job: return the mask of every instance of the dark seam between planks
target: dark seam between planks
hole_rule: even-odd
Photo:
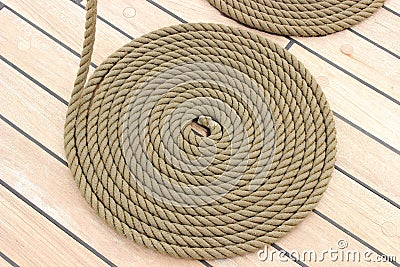
[[[289,50],[292,46],[294,43],[292,40],[290,40],[285,47],[286,50]]]
[[[5,4],[0,1],[0,10],[2,10],[5,6]],[[0,253],[1,253],[1,252],[0,251]]]
[[[364,241],[356,235],[351,232],[347,230],[344,231],[345,228],[341,226],[333,220],[323,214],[315,209],[314,208],[313,212],[320,216],[323,219],[327,221],[340,230],[344,232],[361,243],[379,254],[380,253],[382,253],[371,245]],[[8,123],[11,127],[15,128],[15,129],[37,145],[44,150],[49,154],[54,157],[58,157],[56,154],[29,135],[12,123],[7,119],[0,114],[0,118],[4,121]],[[61,161],[57,158],[56,158],[66,166],[67,166],[67,163],[61,159],[63,161]]]
[[[330,60],[317,52],[308,47],[304,44],[297,40],[292,38],[293,37],[286,37],[287,39],[292,40],[298,45],[307,51],[321,59],[332,66],[351,77],[374,91],[379,94],[398,105],[400,105],[400,101],[381,90],[369,83],[365,81],[349,71]]]
[[[398,59],[400,59],[400,56],[395,53],[384,47],[367,37],[362,34],[351,28],[349,28],[348,31],[349,31],[363,39],[367,41],[384,51],[389,54]]]
[[[284,252],[284,255],[293,261],[300,266],[304,267],[308,267],[308,265],[300,260],[296,258],[291,255],[285,250],[281,247],[275,243],[272,243],[271,246],[273,247],[277,250],[281,252],[281,251]]]
[[[336,116],[351,126],[358,130],[372,139],[376,141],[384,146],[389,149],[398,154],[400,154],[399,150],[398,150],[395,148],[384,142],[384,141],[373,135],[359,126],[349,120],[345,118],[341,115],[333,111],[334,115]],[[48,89],[46,86],[47,90],[51,91],[51,89]],[[64,101],[61,102],[68,102],[63,99]],[[386,195],[385,198],[387,198]],[[146,0],[148,1],[150,0]],[[61,42],[60,40],[59,42]],[[349,178],[351,178],[350,176]]]
[[[335,164],[335,169],[343,174],[353,180],[360,185],[376,195],[386,201],[390,204],[399,209],[400,209],[400,205],[391,199],[387,197],[383,194],[379,192],[365,183],[349,173],[340,167],[336,165]]]
[[[43,29],[38,26],[10,7],[6,5],[5,4],[5,8],[6,8],[12,12],[14,14],[27,23],[46,36],[64,48],[79,58],[82,56],[77,52],[59,40],[51,35],[51,34],[47,32]],[[97,65],[92,62],[91,65],[92,67],[97,68]]]
[[[99,252],[92,247],[87,243],[74,234],[60,223],[53,218],[18,192],[0,178],[0,184],[20,199],[27,204],[44,217],[72,238],[91,252],[110,266],[115,267],[117,266]],[[0,113],[0,119],[2,120],[14,129],[43,150],[64,165],[68,166],[67,162],[61,158],[52,151],[38,141],[6,118]],[[212,267],[211,264],[204,260],[199,260],[199,262],[208,267]]]
[[[399,155],[400,155],[400,151],[394,147],[390,145],[374,135],[369,132],[351,121],[338,113],[334,111],[332,111],[334,115],[343,121],[359,131],[372,139],[385,147],[395,153]]]
[[[358,130],[372,139],[376,141],[384,146],[389,149],[398,154],[400,154],[400,152],[395,148],[384,142],[384,141],[373,135],[359,126],[349,120],[345,118],[341,115],[333,111],[334,115],[336,116],[351,126]],[[50,92],[52,90],[50,89],[49,89],[46,87]],[[66,103],[65,99],[63,102],[65,101]],[[386,195],[385,198],[387,198]],[[150,0],[146,0],[148,1]],[[60,40],[59,42],[61,42]],[[351,178],[350,176],[349,178]]]
[[[67,166],[67,164],[64,160],[59,158],[56,154],[46,147],[39,142],[34,138],[25,132],[6,118],[2,115],[0,113],[0,118],[24,136],[37,145],[46,152],[53,157],[57,159],[66,166]],[[350,236],[354,238],[358,241],[364,245],[367,244],[369,248],[375,251],[375,250],[379,252],[379,250],[375,249],[375,248],[364,241],[356,235],[351,232],[347,230],[343,231],[344,227],[337,223],[336,222],[315,209],[314,208],[313,212],[320,216],[323,219],[327,221],[333,225],[334,226],[346,233]]]
[[[288,38],[289,40],[291,39],[294,40],[294,42],[298,43],[299,45],[302,46],[302,44],[301,43],[291,38],[290,37]],[[150,0],[147,0],[148,2],[153,3],[157,6],[159,5]],[[182,19],[182,22],[186,22]],[[371,136],[373,136],[372,133]],[[168,12],[170,12],[169,10]],[[311,50],[311,51],[313,51]],[[165,8],[164,8],[165,9]],[[172,13],[173,14],[173,13]],[[289,38],[290,38],[290,39]],[[56,39],[57,40],[57,39]],[[304,46],[304,45],[303,45]],[[328,62],[329,63],[329,62]]]
[[[68,105],[68,102],[52,90],[48,88],[37,80],[35,79],[27,73],[11,62],[7,59],[1,55],[0,54],[0,59],[8,65],[14,69],[27,78],[35,84],[41,88],[49,94],[58,100],[65,105]]]
[[[333,66],[351,77],[355,79],[359,82],[368,87],[392,101],[397,104],[400,104],[400,102],[389,95],[383,92],[377,88],[364,81],[360,78],[343,68],[329,60],[323,56],[314,51],[310,48],[296,40],[291,37],[286,37],[286,39],[292,41],[306,50],[315,55],[327,63]],[[344,121],[355,128],[386,147],[387,148],[398,154],[400,154],[399,150],[391,146],[362,128],[354,123],[335,112],[333,113]],[[169,10],[168,11],[165,7],[161,7],[163,11],[169,14],[172,13],[174,17],[180,18]],[[151,0],[145,0],[151,3],[155,3]],[[158,7],[161,5],[157,4],[156,6]],[[184,21],[181,17],[180,20]]]
[[[67,162],[45,146],[35,139],[9,120],[1,114],[0,115],[0,119],[7,123],[9,125],[25,137],[30,141],[32,142],[54,158],[64,165],[67,166]]]
[[[37,206],[31,202],[21,194],[14,189],[4,181],[0,178],[0,184],[20,199],[30,206],[36,211],[47,219],[74,239],[109,265],[114,267],[115,265],[101,254],[66,228]],[[16,125],[0,114],[0,119],[2,120],[14,129],[43,150],[51,156],[56,159],[64,165],[67,166],[67,164],[64,160],[59,158],[56,154],[20,128]],[[287,251],[277,245],[274,243],[270,245],[282,251],[284,251],[286,256],[289,255]],[[297,259],[293,259],[293,257],[288,257],[293,261],[302,266],[308,266],[304,264],[304,263]],[[205,260],[199,260],[202,264],[208,267],[213,266]],[[103,258],[99,257],[102,256]]]
[[[95,255],[100,259],[110,266],[117,266],[113,263],[99,252],[92,247],[69,230],[60,223],[45,212],[9,185],[4,181],[0,178],[0,184],[4,187],[9,191],[20,199],[53,224],[73,239]],[[29,140],[38,146],[47,153],[64,165],[67,166],[67,163],[53,152],[31,136],[25,132],[20,128],[16,125],[0,114],[0,119],[2,120],[14,129]]]
[[[161,5],[151,0],[145,0],[150,3],[154,6],[165,12],[167,14],[176,19],[182,23],[187,23],[187,21],[180,17]]]
[[[213,267],[210,263],[204,260],[200,260],[198,261],[204,265],[204,266],[209,267]]]
[[[327,63],[338,69],[371,89],[378,93],[387,98],[398,105],[400,105],[400,101],[398,100],[386,93],[374,86],[363,80],[349,71],[338,65],[320,54],[305,45],[299,41],[289,36],[284,36],[285,38],[294,42],[301,47],[306,50],[318,57]],[[166,13],[172,16],[182,22],[187,23],[185,20],[159,4],[151,0],[145,0],[151,3],[155,6],[159,8]]]
[[[323,218],[327,221],[334,225],[343,232],[359,242],[368,248],[376,253],[381,256],[387,254],[382,253],[382,252],[359,237],[339,224],[335,222],[335,221],[319,211],[315,209],[314,208],[313,212]],[[396,266],[400,266],[396,261],[392,262],[389,262]]]
[[[106,19],[99,15],[97,15],[97,18],[112,28],[131,40],[135,38],[129,34]],[[69,0],[72,2],[77,5],[84,10],[86,9],[85,6],[84,6],[81,4],[82,0]]]
[[[400,17],[400,13],[399,13],[394,10],[390,8],[385,5],[384,4],[383,8],[388,11],[394,14],[395,15]]]
[[[19,267],[19,265],[14,261],[10,258],[0,251],[0,257],[2,258],[12,266],[15,267]]]

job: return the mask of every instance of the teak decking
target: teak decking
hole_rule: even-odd
[[[63,147],[63,127],[67,105],[78,66],[85,21],[84,2],[65,0],[1,0],[0,5],[0,88],[1,92],[0,115],[0,266],[18,265],[25,266],[220,266],[359,266],[364,263],[297,261],[260,261],[255,253],[231,259],[210,261],[195,261],[172,258],[140,247],[117,233],[98,217],[82,197],[66,165]],[[286,48],[301,60],[319,81],[334,112],[338,139],[337,161],[333,177],[327,190],[314,212],[293,231],[271,247],[270,250],[300,251],[313,250],[319,253],[330,248],[337,248],[339,239],[348,242],[348,249],[372,252],[371,259],[383,254],[397,256],[397,262],[370,263],[370,266],[399,266],[400,258],[400,13],[400,0],[388,0],[383,8],[367,20],[352,28],[329,36],[317,38],[290,38],[260,33]],[[243,27],[232,20],[223,16],[205,0],[99,0],[99,16],[92,70],[111,53],[133,38],[161,27],[184,22],[211,22]]]

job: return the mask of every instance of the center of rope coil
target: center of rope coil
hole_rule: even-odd
[[[198,135],[204,137],[206,137],[210,136],[210,130],[209,128],[202,125],[198,123],[198,119],[194,119],[191,123],[191,127],[194,133]]]
[[[251,32],[221,25],[201,23],[176,25],[153,32],[132,41],[114,53],[101,64],[85,84],[93,49],[97,1],[88,0],[87,28],[81,66],[69,104],[65,128],[65,149],[69,166],[82,193],[90,204],[107,223],[140,245],[175,256],[199,259],[225,258],[254,251],[277,240],[299,223],[312,211],[328,184],[334,165],[336,139],[332,113],[320,88],[313,77],[293,55],[266,39]],[[202,134],[209,134],[207,138],[195,134],[192,127],[194,119],[200,125]]]

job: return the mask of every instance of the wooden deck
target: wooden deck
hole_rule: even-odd
[[[286,256],[281,257],[287,260],[260,261],[255,253],[231,259],[210,261],[194,261],[172,258],[140,247],[116,233],[102,221],[82,198],[66,165],[63,149],[63,127],[66,110],[79,60],[84,27],[84,2],[65,0],[1,0],[0,7],[0,89],[1,93],[0,110],[0,266],[188,266],[362,266],[367,262],[317,262],[300,259],[294,261]],[[400,42],[400,0],[387,0],[384,7],[372,17],[351,29],[321,38],[289,38],[260,33],[287,48],[303,62],[320,82],[334,112],[338,138],[337,162],[329,188],[313,213],[292,232],[272,246],[270,250],[298,251],[313,250],[319,253],[338,246],[338,240],[345,240],[350,250],[370,251],[372,261],[382,255],[397,256],[397,262],[372,262],[369,266],[399,266],[400,258]],[[184,22],[213,22],[244,27],[223,16],[205,0],[99,0],[99,12],[98,31],[93,59],[93,68],[114,51],[133,38],[161,27]]]

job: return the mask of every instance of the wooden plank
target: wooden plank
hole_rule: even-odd
[[[396,86],[400,81],[400,75],[395,75],[400,69],[393,66],[398,66],[396,58],[390,55],[354,34],[348,31],[343,31],[328,36],[315,38],[295,38],[325,57],[343,67],[381,90],[394,97],[400,100],[400,91],[396,90]],[[207,15],[207,21],[211,22],[228,19],[217,11],[205,0],[195,0],[188,2],[184,0],[157,0],[156,2],[169,9],[174,13],[177,14],[190,22],[198,21],[198,19],[204,20],[205,13]],[[348,50],[352,50],[349,55],[342,53]]]
[[[63,145],[60,141],[60,136],[56,135],[50,129],[62,129],[65,121],[66,108],[65,104],[60,106],[60,101],[53,97],[41,88],[32,86],[32,82],[27,79],[22,79],[11,72],[11,67],[0,61],[2,68],[0,83],[1,88],[0,91],[4,100],[1,101],[0,113],[13,120],[16,124],[21,125],[28,126],[28,129],[24,127],[27,132],[33,131],[39,133],[36,137],[38,141],[42,143],[46,142],[53,147],[55,153],[60,157],[64,157],[64,150]],[[29,71],[32,75],[39,75],[55,82],[52,87],[59,89],[65,99],[69,98],[69,90],[68,85],[71,85],[73,80],[64,80],[64,75],[67,76],[69,71],[71,78],[75,75],[65,66],[71,66],[65,58],[59,58],[65,63],[64,68],[61,63],[57,72],[48,72],[46,68],[46,64],[39,64],[35,62],[47,57],[38,52],[38,57],[32,57],[25,51],[21,52],[12,45],[16,44],[14,40],[6,39],[8,45],[1,45],[1,49],[8,58],[12,58],[15,62],[23,67],[30,66]],[[30,114],[41,114],[41,119],[43,123],[37,124],[32,124],[28,122],[32,119]],[[68,55],[68,51],[61,53],[55,53],[55,55]],[[70,58],[69,62],[78,64],[74,58]],[[46,99],[45,104],[37,105],[37,103],[43,101],[42,99]],[[60,109],[61,113],[54,113],[55,109]],[[5,16],[0,16],[0,22],[1,24]],[[13,25],[19,25],[18,21],[14,21]],[[32,49],[31,52],[36,53],[38,49]],[[43,47],[48,47],[47,44],[42,42]],[[49,51],[58,51],[51,49],[55,47],[50,47]],[[52,75],[41,75],[40,72]],[[9,53],[9,48],[13,51],[15,53]],[[16,79],[18,79],[18,87],[16,87]],[[19,107],[16,113],[15,106]],[[18,60],[14,57],[19,55]],[[0,33],[0,38],[4,36]],[[54,58],[50,55],[49,59]],[[12,25],[8,23],[4,25]],[[12,75],[5,75],[9,73]]]
[[[0,187],[0,196],[1,200],[0,205],[0,250],[15,261],[22,265],[29,266],[40,266],[44,263],[50,266],[108,266],[100,259],[77,243],[63,232],[48,221],[38,213],[3,187]],[[1,142],[5,142],[4,138],[9,127],[3,122],[0,122],[2,137]],[[8,152],[2,149],[2,155]],[[19,171],[14,171],[16,176]]]
[[[315,75],[325,94],[332,109],[392,146],[400,150],[400,115],[400,106],[390,101],[385,97],[371,90],[364,85],[353,79],[347,75],[321,60],[316,56],[296,45],[293,45],[290,51]]]
[[[315,38],[295,38],[299,41],[328,59],[338,65],[380,90],[398,100],[400,99],[400,91],[396,89],[400,81],[400,75],[398,75],[400,68],[398,63],[398,59],[349,31],[342,31],[331,35]],[[390,20],[388,23],[392,23]]]
[[[356,156],[360,157],[361,156],[356,154]],[[26,64],[26,66],[30,67],[28,65],[30,64]],[[42,77],[43,75],[40,75],[39,77]],[[38,117],[40,122],[40,116]],[[352,222],[348,222],[350,225]],[[371,181],[373,177],[371,176]],[[42,63],[46,65],[46,63]],[[24,127],[27,127],[24,125]],[[55,72],[56,70],[54,70]],[[351,138],[351,136],[349,138]],[[393,165],[394,167],[395,165]],[[366,197],[368,197],[367,195]],[[339,209],[336,209],[339,210]],[[353,224],[354,224],[354,221]],[[340,143],[340,141],[339,142]],[[72,64],[71,64],[72,65]],[[61,112],[60,112],[61,113]],[[361,160],[361,159],[360,159]],[[356,166],[355,166],[356,167]],[[350,189],[351,189],[351,188]],[[351,191],[351,190],[350,190]],[[390,222],[389,222],[390,223]],[[386,228],[385,229],[386,229]],[[390,228],[389,228],[390,229]],[[307,239],[308,240],[308,239]],[[317,239],[318,240],[318,239]],[[314,242],[315,242],[315,241]],[[385,252],[386,252],[386,251]]]
[[[314,251],[320,260],[321,259],[324,251],[329,250],[346,251],[353,250],[361,253],[365,253],[365,251],[372,251],[371,259],[376,259],[379,255],[367,248],[356,240],[335,228],[330,224],[314,213],[311,213],[304,221],[289,234],[281,239],[281,243],[286,247],[288,252],[297,256],[296,252],[300,253],[300,259],[308,265],[313,266],[363,266],[366,264],[363,260],[351,262],[339,261],[330,260],[325,254],[324,260],[320,262],[315,260],[313,257],[309,259],[309,254],[304,255],[303,253],[309,251]],[[337,244],[343,240],[347,243],[347,247],[341,250]],[[386,267],[392,264],[386,263]]]
[[[0,266],[13,266],[11,264],[6,261],[6,260],[1,257],[0,258]]]
[[[73,86],[73,84],[79,64],[79,58],[69,51],[50,39],[7,9],[3,9],[0,18],[0,24],[3,25],[2,30],[0,33],[1,39],[0,45],[3,56],[23,70],[28,70],[30,76],[35,77],[39,82],[48,86],[58,95],[65,100],[69,100]],[[58,70],[49,72],[49,65],[53,69]],[[91,67],[91,71],[95,70]]]
[[[364,189],[357,183],[349,179],[344,175],[339,172],[335,171],[331,182],[322,199],[317,205],[317,209],[350,231],[357,234],[361,238],[382,251],[395,255],[400,256],[400,235],[391,228],[387,234],[385,227],[392,225],[396,226],[400,225],[400,213],[399,209],[389,204],[377,196]]]
[[[67,46],[80,54],[82,49],[85,18],[85,11],[71,1],[57,0],[50,1],[28,0],[5,0],[4,3],[20,14],[40,27],[54,37],[58,39],[62,39]],[[122,34],[114,30],[102,21],[97,21],[97,30],[96,39],[92,62],[99,64],[109,55],[131,40]]]
[[[20,266],[18,265],[17,264],[17,263],[8,257],[3,253],[0,251],[1,254],[0,255],[0,266]],[[5,257],[7,257],[7,261],[6,259]]]
[[[143,0],[136,1],[124,0],[107,1],[101,0],[98,3],[98,14],[106,19],[114,25],[136,38],[151,31],[157,30],[159,28],[177,24],[177,20],[155,7],[147,1]],[[86,1],[82,1],[82,5],[86,5]]]
[[[78,64],[78,58],[71,54],[54,42],[28,25],[9,11],[5,9],[0,17],[0,22],[4,25],[4,30],[0,33],[2,40],[6,40],[1,47],[6,57],[10,59],[17,65],[34,77],[39,77],[39,81],[67,100],[69,97],[75,75],[75,68]],[[358,131],[340,121],[337,121],[338,134],[342,140],[338,145],[338,164],[346,170],[355,175],[374,188],[398,202],[400,198],[400,188],[396,186],[399,161],[396,155]],[[328,98],[337,99],[332,104],[347,116],[349,111],[354,113],[350,118],[356,121],[367,121],[365,125],[370,132],[370,125],[376,125],[375,135],[381,133],[381,124],[373,121],[387,120],[388,113],[382,113],[389,104],[384,99],[373,106],[381,115],[376,118],[366,119],[367,116],[372,116],[369,112],[371,105],[370,100],[377,99],[375,94],[362,96],[359,92],[369,92],[368,89],[332,68],[325,71],[326,65],[319,66],[320,61],[312,59],[316,58],[299,48],[298,56],[302,56],[303,62],[312,63],[307,66],[320,75],[324,74],[327,76],[317,76],[325,92],[329,94]],[[24,125],[25,118],[14,113],[14,106],[5,104],[1,110],[19,124]],[[8,90],[13,94],[6,97],[18,101],[20,92],[15,90]],[[55,145],[55,138],[48,135],[38,136],[38,140],[43,140],[47,138]],[[359,103],[353,104],[353,99],[364,104],[364,109],[356,113]],[[11,77],[7,75],[4,79],[4,87],[9,86]],[[55,152],[59,155],[63,155],[63,148],[55,146]],[[339,79],[334,79],[334,84],[330,84],[328,77],[343,77]],[[63,116],[59,116],[58,126],[63,124]],[[24,113],[29,113],[28,106],[23,106]],[[49,65],[57,66],[57,69],[48,69]],[[349,89],[353,96],[349,97],[346,93]],[[46,108],[42,112],[46,113],[52,108]],[[357,107],[349,109],[345,104]],[[386,126],[392,129],[390,121]],[[298,47],[294,46],[292,50],[297,51]],[[44,129],[38,132],[47,133]],[[40,106],[33,109],[41,110]],[[341,92],[345,93],[339,98]],[[10,20],[13,23],[5,23]],[[351,164],[355,161],[359,164]],[[27,43],[32,44],[27,47]],[[55,100],[50,100],[51,104]],[[382,171],[386,175],[381,175]]]
[[[42,44],[51,44],[50,40],[46,42],[46,38],[45,37],[42,41],[41,39]],[[33,58],[35,57],[35,54],[28,54],[24,56],[26,57]],[[346,155],[351,155],[352,151],[351,150],[346,152],[345,156],[342,157],[346,158],[348,156]],[[66,59],[64,59],[58,64],[64,64]],[[46,61],[44,59],[43,63],[41,64],[47,65]],[[62,153],[62,148],[60,147],[58,152]],[[11,32],[15,32],[14,29],[10,29],[9,31]],[[345,84],[349,82],[346,80],[342,82]],[[55,56],[51,58],[57,58],[60,56]],[[387,104],[386,103],[381,106],[387,106]],[[50,84],[51,87],[54,87],[53,84]],[[41,109],[38,107],[34,108],[37,109]],[[51,79],[48,81],[50,82],[53,80]],[[25,67],[29,67],[27,64]],[[389,180],[392,182],[395,180]],[[61,125],[61,122],[58,123]],[[318,68],[320,67],[318,66],[317,66]],[[373,180],[372,177],[371,180]],[[390,188],[390,186],[387,187]],[[310,60],[309,58],[308,60]],[[384,161],[383,159],[382,161]],[[30,69],[29,70],[30,72]],[[51,78],[51,75],[50,76]]]
[[[263,36],[269,39],[282,46],[285,46],[289,41],[284,37],[267,33],[254,29],[252,29],[233,20],[223,15],[206,1],[200,0],[187,1],[173,0],[175,1],[167,0],[157,0],[153,2],[158,4],[171,11],[178,16],[188,22],[206,22],[222,24],[240,28],[248,30]]]
[[[142,23],[142,19],[136,18],[140,16],[149,17],[148,14],[152,14],[161,20],[165,20],[165,16],[171,18],[167,23],[161,22],[162,27],[182,22],[174,18],[147,1],[143,0],[139,1],[135,4],[128,0],[115,0],[111,6],[107,1],[99,1],[99,14],[110,21],[111,21],[123,29],[127,30],[133,27],[138,27],[140,24],[144,26],[141,34],[157,29],[157,28],[147,26]],[[283,46],[287,45],[288,41],[285,37],[270,34],[253,29],[247,27],[230,19],[223,16],[218,16],[220,12],[207,3],[198,4],[196,1],[185,1],[177,2],[171,1],[167,4],[172,4],[175,10],[183,11],[185,13],[181,14],[180,12],[176,13],[179,17],[184,18],[190,17],[190,22],[205,22],[205,14],[207,14],[207,22],[219,23],[249,30],[266,37]],[[133,23],[127,26],[125,18],[121,23],[121,13],[128,7],[133,7],[136,11],[136,16],[130,19]],[[165,2],[159,1],[153,1],[156,3],[162,4]]]
[[[282,256],[282,261],[277,256],[271,260],[267,261],[262,261],[258,259],[257,252],[255,253],[251,253],[241,256],[232,258],[224,259],[220,259],[209,261],[210,264],[214,267],[227,267],[250,266],[259,267],[270,266],[285,266],[298,267],[299,265],[292,260],[286,256]],[[275,255],[279,255],[280,251],[277,250],[269,245],[269,251]]]
[[[0,168],[0,178],[18,191],[68,229],[81,238],[119,266],[143,265],[159,265],[164,264],[178,266],[190,264],[194,266],[201,266],[200,262],[173,258],[141,247],[117,233],[100,218],[85,201],[78,189],[68,168],[49,155],[20,134],[0,120],[2,137],[0,141],[0,158],[3,163]],[[25,260],[32,258],[44,262],[42,258],[35,254],[29,254]],[[62,235],[59,240],[65,243],[68,248],[68,238]],[[82,252],[76,255],[84,255],[86,250],[74,241]],[[23,246],[16,246],[15,250],[18,255]],[[24,227],[15,229],[17,237]],[[33,209],[30,217],[35,218],[36,214]],[[9,254],[23,264],[23,262],[13,254]],[[40,228],[36,224],[32,224],[33,229]],[[45,257],[53,254],[44,252]],[[84,257],[91,259],[90,255]],[[0,244],[5,244],[0,239]],[[62,137],[58,142],[62,143]],[[6,253],[11,253],[7,249]],[[71,251],[75,253],[72,247]],[[93,265],[83,264],[89,266]]]
[[[140,247],[115,232],[99,218],[79,194],[79,190],[76,186],[67,167],[54,159],[21,135],[8,127],[4,127],[3,137],[0,141],[0,147],[2,151],[9,151],[0,156],[1,161],[8,163],[1,168],[1,176],[4,180],[69,229],[83,238],[102,252],[120,266],[133,262],[140,265],[168,263],[176,266],[189,263],[189,261],[181,260],[162,255]],[[201,265],[196,261],[190,261],[191,266]],[[234,262],[242,262],[244,257],[238,257]],[[63,188],[63,194],[59,194],[58,188]],[[19,170],[18,175],[12,170]],[[4,139],[9,141],[3,144]],[[287,266],[292,266],[289,261]]]
[[[10,133],[6,138],[11,141],[11,145],[14,149],[8,157],[14,159],[13,162],[26,162],[20,166],[12,165],[18,168],[22,174],[18,177],[11,177],[17,181],[11,181],[12,184],[30,198],[39,198],[41,203],[46,203],[51,206],[49,210],[57,208],[56,218],[62,221],[62,217],[75,218],[75,216],[71,216],[69,209],[66,206],[81,210],[78,218],[84,218],[73,223],[80,224],[87,229],[95,228],[98,229],[104,227],[98,224],[96,218],[92,218],[92,212],[88,211],[79,204],[76,200],[84,202],[79,196],[75,196],[76,190],[71,190],[66,176],[63,169],[68,172],[66,167],[49,159],[47,169],[53,176],[65,178],[60,186],[60,181],[55,183],[54,179],[47,179],[48,177],[39,170],[44,170],[44,166],[37,166],[38,161],[42,162],[42,156],[43,152],[40,149],[29,143],[16,133]],[[361,252],[367,250],[362,245],[338,230],[330,224],[314,214],[311,214],[301,225],[279,242],[281,246],[284,246],[292,250],[302,251],[307,250],[315,250],[319,255],[323,251],[335,246],[337,242],[340,238],[344,238],[350,244],[349,249],[357,250]],[[257,258],[257,254],[253,253],[248,255],[232,259],[212,261],[213,266],[226,266],[236,264],[240,266],[244,264],[249,265],[264,266],[264,262],[260,262]],[[50,196],[46,196],[46,191],[58,192],[54,188],[55,185],[63,187],[64,196],[54,193]],[[34,164],[38,167],[31,166],[32,159],[28,159],[32,156],[22,153],[21,149],[29,150],[35,155]],[[90,221],[91,227],[85,225],[84,221]],[[66,204],[60,206],[60,202],[65,202]],[[64,198],[64,201],[60,201],[59,198]],[[45,154],[43,158],[49,158]],[[46,182],[49,185],[43,187]],[[71,199],[64,197],[71,196]],[[296,242],[301,239],[303,242]],[[86,235],[91,235],[89,231]],[[319,239],[319,243],[314,241]],[[288,264],[292,264],[289,260]],[[49,212],[54,213],[54,210]],[[275,263],[279,262],[276,259]],[[120,255],[118,253],[113,255]]]
[[[348,124],[337,118],[335,121],[337,132],[337,157],[336,164],[338,166],[379,192],[394,201],[400,204],[400,188],[398,185],[398,176],[400,172],[400,159],[399,155],[388,149]]]
[[[343,235],[339,230],[330,225],[329,233],[333,234],[332,239],[337,239]],[[44,114],[40,112],[40,108],[34,109],[39,111],[34,113],[36,117],[24,123],[33,123],[36,121],[40,122],[43,115]],[[342,203],[335,200],[335,196],[334,194],[330,196],[330,200],[333,204],[333,209],[337,210],[341,209]],[[346,192],[351,192],[355,190],[354,187],[357,186],[361,188],[362,187],[356,184],[350,187],[343,187],[340,185],[335,187],[333,184],[333,188],[338,191],[343,190],[343,188],[346,188]],[[375,233],[377,237],[370,240],[375,245],[377,242],[380,247],[386,248],[386,243],[378,242],[380,239],[380,233]],[[386,207],[388,204],[379,198],[374,204],[380,206],[382,205]],[[52,110],[57,113],[63,114],[64,110],[60,102],[60,108]],[[361,211],[354,212],[357,210],[357,207],[350,207],[353,209],[347,212],[352,213],[358,214],[356,213]],[[347,221],[345,227],[351,228],[355,224]],[[48,100],[44,101],[37,101],[37,105],[41,105],[44,103],[48,102]],[[37,133],[29,131],[28,133],[36,138]],[[31,103],[35,103],[35,101],[31,99],[27,100],[23,102]],[[55,149],[45,141],[45,145],[51,149]],[[11,80],[18,81],[22,79],[16,77]],[[31,128],[24,125],[20,126],[25,129],[29,129]],[[67,207],[63,207],[63,213],[67,212]],[[367,197],[371,197],[372,193],[367,192]],[[371,220],[365,219],[366,223],[372,223]],[[4,74],[12,77],[12,70],[10,73]],[[31,183],[37,184],[41,183],[40,181],[35,181]],[[354,229],[356,234],[360,234],[358,229]],[[45,95],[46,99],[51,98],[51,95]],[[335,216],[340,216],[340,214],[334,214],[333,218],[338,218]],[[24,166],[17,166],[16,169],[20,169]],[[382,214],[374,214],[375,218]],[[321,231],[320,235],[325,235],[327,234]],[[13,86],[16,88],[20,87],[18,84]],[[40,177],[40,175],[31,175],[34,177]],[[60,133],[62,132],[62,128],[57,131]],[[62,140],[60,140],[60,145],[61,147]],[[33,92],[28,95],[34,95]],[[325,248],[321,247],[319,248],[322,250]],[[389,246],[390,251],[393,249]],[[323,210],[323,212],[327,212],[327,210]],[[312,225],[316,224],[313,221]],[[332,183],[331,185],[329,188],[332,188]],[[58,135],[56,132],[54,135]],[[19,151],[17,154],[21,154]],[[25,160],[19,160],[22,162]],[[48,188],[45,185],[44,188]],[[74,190],[72,187],[70,190]],[[363,187],[362,190],[366,190]],[[325,205],[330,207],[331,209],[330,205]],[[394,211],[393,214],[397,214]],[[326,198],[325,196],[322,201]],[[337,173],[334,175],[338,175]],[[316,243],[318,242],[313,241]],[[367,210],[368,213],[368,207]],[[16,157],[18,156],[13,156]],[[329,208],[324,208],[327,209]],[[386,250],[385,251],[387,254]]]
[[[290,233],[279,240],[279,244],[285,247],[286,251],[310,266],[360,266],[360,262],[364,260],[344,262],[331,260],[325,256],[323,261],[318,261],[313,258],[309,258],[309,254],[303,254],[311,251],[316,253],[318,259],[322,259],[323,252],[330,249],[333,250],[341,251],[338,246],[338,241],[343,240],[347,243],[347,247],[343,251],[351,250],[360,252],[360,254],[370,251],[371,252],[370,259],[377,259],[378,254],[367,248],[353,238],[342,232],[314,213],[311,213],[305,220]],[[264,266],[269,262],[270,258],[264,261],[259,261],[257,253],[246,255],[246,259],[237,265],[233,265],[229,260],[210,261],[213,266],[247,266],[249,263]],[[280,266],[286,263],[285,261],[280,261],[275,253],[275,261]],[[392,265],[389,263],[383,263],[384,265],[388,266]],[[267,251],[271,252],[269,246]],[[224,263],[221,265],[217,264]]]
[[[384,5],[399,13],[400,13],[400,1],[396,0],[385,0],[385,1]]]
[[[400,56],[400,43],[396,37],[400,36],[400,30],[398,26],[400,23],[400,17],[382,8],[378,11],[371,17],[361,23],[354,26],[351,28],[354,30],[368,38],[374,42],[380,45],[399,56]]]

